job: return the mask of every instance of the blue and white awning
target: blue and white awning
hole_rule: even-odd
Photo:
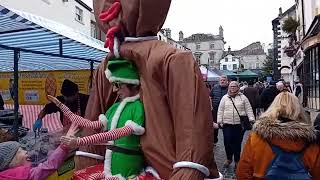
[[[57,70],[89,69],[90,65],[89,61],[99,62],[106,56],[107,52],[102,42],[87,35],[66,26],[50,20],[28,13],[15,10],[11,10],[5,7],[0,5],[0,71],[13,71],[13,48],[21,49],[19,63],[19,71]],[[98,62],[93,65],[97,66]]]

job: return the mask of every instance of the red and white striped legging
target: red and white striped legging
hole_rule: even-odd
[[[77,124],[80,127],[84,127],[94,129],[98,129],[103,128],[103,124],[99,121],[91,121],[73,113],[72,113],[68,107],[60,102],[56,105],[59,107],[66,117],[68,117],[70,121]]]
[[[100,143],[114,140],[118,139],[122,137],[128,136],[132,134],[133,134],[133,129],[129,126],[124,126],[124,127],[111,130],[111,131],[95,134],[93,135],[80,138],[77,139],[77,144],[78,146],[91,145],[96,143]]]

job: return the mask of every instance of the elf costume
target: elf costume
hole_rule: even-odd
[[[141,150],[140,143],[140,135],[144,134],[144,128],[143,128],[145,120],[144,115],[144,109],[139,94],[134,96],[125,98],[120,102],[113,104],[107,111],[105,115],[101,114],[99,117],[99,121],[91,121],[83,118],[71,112],[68,107],[59,102],[58,105],[68,118],[74,123],[81,127],[96,129],[102,128],[105,132],[77,139],[77,145],[80,146],[94,144],[108,141],[107,148],[105,155],[104,170],[104,174],[100,173],[92,174],[90,178],[93,179],[117,179],[121,180],[130,178],[139,174],[143,168],[144,160]],[[114,60],[108,62],[108,68],[105,72],[107,77],[111,83],[129,84],[140,85],[139,76],[136,67],[132,62],[124,60]]]

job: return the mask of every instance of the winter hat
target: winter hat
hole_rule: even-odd
[[[15,156],[17,152],[20,147],[20,144],[17,142],[13,141],[10,141],[6,142],[0,143],[0,171],[7,169],[12,160]]]
[[[116,59],[114,60],[109,60],[108,65],[107,63],[107,68],[105,72],[107,78],[111,83],[116,82],[118,82],[128,84],[133,84],[138,85],[140,84],[138,71],[136,67],[132,61],[130,61],[122,59]]]
[[[79,86],[70,80],[66,79],[65,79],[62,84],[61,89],[61,94],[68,97],[71,96],[75,95],[79,90],[78,87]]]

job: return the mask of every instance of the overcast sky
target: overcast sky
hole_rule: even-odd
[[[172,38],[178,41],[178,34],[181,29],[184,33],[184,36],[187,37],[195,33],[207,33],[218,34],[220,24],[224,29],[224,36],[227,43],[224,48],[227,49],[229,45],[233,50],[242,48],[253,42],[259,41],[266,44],[271,43],[273,38],[271,21],[276,18],[279,12],[279,7],[282,7],[283,12],[295,4],[295,0],[172,0],[172,1],[168,16],[164,25],[164,28],[170,28],[172,31]],[[82,0],[90,4],[91,4],[93,0]]]

